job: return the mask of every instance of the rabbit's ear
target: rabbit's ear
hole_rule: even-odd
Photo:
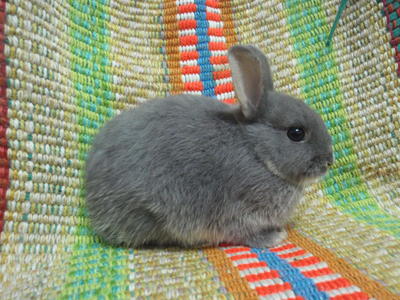
[[[233,84],[241,107],[242,112],[246,119],[254,119],[263,107],[262,100],[268,90],[273,90],[273,86],[272,77],[268,61],[264,54],[258,49],[252,46],[234,46],[229,49],[228,54],[229,62],[232,73]]]

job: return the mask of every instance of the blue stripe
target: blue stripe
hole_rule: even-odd
[[[284,260],[280,258],[274,253],[267,249],[260,249],[254,248],[250,251],[257,254],[260,261],[266,262],[269,267],[278,271],[280,275],[283,280],[290,283],[292,287],[295,294],[303,297],[306,299],[320,299],[322,300],[329,299],[328,295],[324,292],[318,291],[314,283],[311,279],[306,277],[296,268],[292,267],[289,263]]]
[[[213,78],[213,67],[210,61],[211,53],[209,49],[208,44],[210,42],[210,38],[208,34],[209,23],[206,18],[206,0],[196,0],[195,2],[197,9],[195,13],[196,27],[196,34],[198,38],[198,44],[196,45],[196,49],[199,54],[198,64],[200,67],[200,79],[203,84],[204,89],[202,93],[206,96],[215,97],[214,89],[217,84]]]

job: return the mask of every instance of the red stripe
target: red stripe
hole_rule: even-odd
[[[189,29],[195,29],[197,25],[197,24],[196,20],[189,19],[191,20],[182,20],[178,22],[178,25],[180,30]]]
[[[234,98],[228,98],[230,99],[225,99],[221,101],[225,103],[228,104],[235,104],[236,103],[236,99]]]
[[[203,91],[203,85],[201,81],[197,81],[195,82],[186,82],[184,85],[186,91]]]
[[[289,253],[283,254],[278,254],[279,257],[283,259],[299,256],[304,255],[307,253],[305,250],[302,249],[300,250]]]
[[[210,21],[221,21],[221,17],[220,14],[215,13],[211,12],[206,12],[206,19]]]
[[[199,57],[199,53],[196,51],[189,51],[185,52],[182,52],[180,55],[180,59],[181,61],[192,60],[197,60]]]
[[[206,0],[206,6],[208,6],[214,8],[218,8],[219,6],[219,2],[215,0]]]
[[[291,249],[296,247],[296,245],[292,244],[288,244],[283,246],[272,248],[269,250],[272,252],[279,252]]]
[[[227,56],[211,56],[210,58],[210,62],[213,64],[224,64],[228,63],[228,59]]]
[[[200,66],[183,66],[182,70],[182,74],[199,74],[200,72]]]
[[[254,268],[267,267],[266,263],[264,262],[257,262],[255,263],[251,263],[241,264],[236,267],[240,270],[245,270]]]
[[[315,264],[320,262],[320,261],[317,257],[311,256],[313,257],[308,257],[300,260],[291,262],[290,264],[294,267],[301,267]]]
[[[366,293],[362,292],[353,292],[355,293],[341,295],[335,296],[328,298],[331,300],[365,300],[370,299],[368,295]]]
[[[223,29],[221,28],[208,28],[208,35],[211,36],[223,36]]]
[[[213,51],[214,50],[227,50],[227,45],[223,42],[209,42],[208,47],[209,45],[209,50]]]
[[[222,71],[217,71],[213,72],[213,76],[214,80],[223,79],[223,78],[227,78],[231,77],[231,71],[229,70],[220,70]]]
[[[222,85],[217,85],[215,88],[215,94],[220,94],[230,92],[234,91],[233,90],[233,85],[230,81],[229,83],[221,84]]]
[[[195,35],[188,35],[186,36],[182,36],[179,38],[180,42],[180,45],[184,46],[191,45],[196,45],[198,42],[198,37]]]
[[[264,296],[273,294],[281,292],[288,290],[291,290],[291,286],[290,283],[286,282],[282,284],[277,284],[269,286],[265,286],[257,287],[255,288],[257,292],[260,296]]]
[[[197,8],[196,4],[188,4],[184,5],[179,5],[178,8],[178,12],[181,13],[196,12]]]
[[[332,274],[334,272],[331,269],[327,268],[322,268],[324,269],[319,269],[315,270],[307,271],[302,272],[302,274],[306,277],[310,278],[315,277],[326,275]]]
[[[234,247],[236,248],[225,249],[224,252],[228,254],[238,253],[239,252],[250,251],[251,249],[247,247]]]
[[[257,254],[253,253],[246,253],[248,254],[244,254],[232,256],[230,257],[233,261],[249,258],[257,258]]]
[[[276,270],[272,270],[268,272],[266,272],[255,274],[250,274],[245,276],[246,280],[250,282],[254,282],[263,280],[268,279],[278,278],[280,277],[278,272]]]
[[[343,278],[338,278],[336,279],[318,283],[316,283],[317,288],[321,291],[326,291],[338,289],[350,286],[353,285],[347,279]]]
[[[8,148],[7,145],[7,140],[6,131],[9,125],[9,121],[7,116],[8,106],[6,90],[7,90],[6,61],[4,51],[4,41],[5,37],[4,28],[6,12],[6,0],[1,0],[0,3],[0,63],[0,232],[2,232],[4,225],[4,217],[7,205],[7,201],[6,197],[7,191],[9,184],[9,163],[7,153]]]

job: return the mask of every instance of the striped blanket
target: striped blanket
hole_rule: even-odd
[[[349,0],[329,47],[326,43],[340,0],[0,0],[0,299],[352,299],[400,299],[400,23],[400,0]],[[82,176],[85,159],[93,137],[104,122],[123,109],[134,106],[154,97],[178,93],[203,94],[228,103],[236,102],[227,57],[227,49],[233,44],[255,44],[269,56],[277,90],[291,94],[302,99],[321,114],[333,138],[336,162],[325,179],[309,188],[293,219],[294,225],[287,241],[275,248],[263,249],[224,245],[201,250],[117,248],[102,244],[92,232],[87,217]]]

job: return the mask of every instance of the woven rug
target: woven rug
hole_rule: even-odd
[[[365,0],[349,1],[338,24],[330,46],[325,46],[340,0],[302,0],[141,0],[0,0],[0,198],[0,299],[337,299],[400,299],[400,77],[400,4],[398,0],[375,1]],[[100,243],[90,228],[85,209],[85,194],[82,177],[85,158],[93,137],[104,122],[120,111],[154,97],[183,92],[203,94],[228,103],[236,102],[227,61],[227,48],[235,44],[254,44],[261,48],[270,59],[277,89],[301,98],[321,114],[333,137],[336,162],[325,179],[309,188],[293,219],[288,241],[272,249],[253,249],[241,246],[223,246],[199,250],[114,248]]]

